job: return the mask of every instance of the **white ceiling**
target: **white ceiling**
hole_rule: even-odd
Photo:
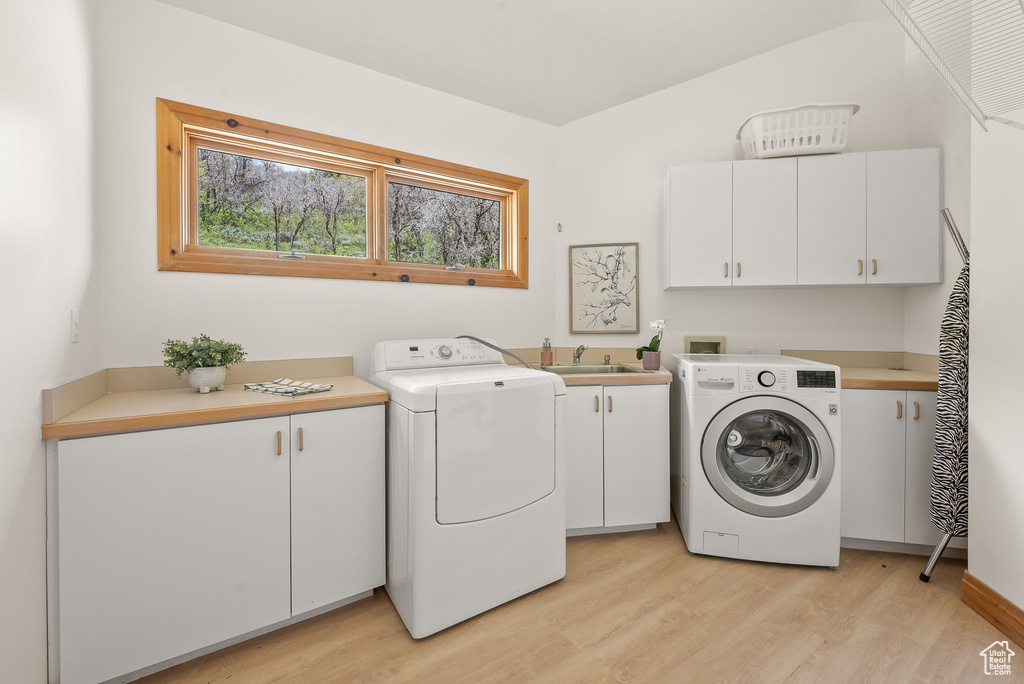
[[[412,82],[555,125],[559,125],[676,84],[845,23],[887,15],[877,0],[546,0],[160,0],[170,4]]]

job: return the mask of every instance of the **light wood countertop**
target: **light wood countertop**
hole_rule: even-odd
[[[334,384],[330,391],[291,398],[244,390],[243,384],[226,385],[224,390],[201,394],[191,387],[117,392],[107,393],[54,422],[42,426],[42,438],[64,438],[172,427],[250,418],[263,417],[383,403],[389,398],[385,391],[361,379],[348,375],[339,377],[302,378],[312,382]]]
[[[831,350],[784,350],[781,354],[836,365],[841,369],[842,387],[848,389],[880,389],[934,391],[938,388],[938,356],[905,352],[851,351]]]
[[[882,389],[936,391],[938,386],[938,375],[933,373],[912,370],[868,367],[841,367],[842,387],[846,389]]]

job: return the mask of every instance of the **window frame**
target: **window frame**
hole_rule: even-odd
[[[156,98],[157,158],[157,243],[158,271],[173,271],[435,283],[516,288],[528,288],[528,180],[222,112]],[[367,181],[367,245],[365,258],[304,253],[302,258],[281,258],[281,252],[198,245],[197,151],[199,147],[365,177]],[[502,204],[500,269],[468,268],[450,271],[443,265],[388,261],[388,181],[500,200]]]

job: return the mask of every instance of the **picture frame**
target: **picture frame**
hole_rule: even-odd
[[[637,242],[573,245],[569,247],[569,321],[571,334],[639,334],[639,246]]]

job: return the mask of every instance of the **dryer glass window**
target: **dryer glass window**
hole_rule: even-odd
[[[778,496],[792,491],[806,479],[816,456],[816,447],[806,428],[791,416],[777,411],[759,410],[742,414],[728,425],[718,441],[717,455],[721,471],[743,490],[759,496]]]

